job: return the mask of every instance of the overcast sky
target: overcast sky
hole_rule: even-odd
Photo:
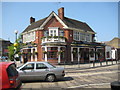
[[[12,42],[16,41],[15,40],[15,35],[14,31],[17,30],[19,31],[19,35],[30,23],[29,20],[32,15],[36,20],[36,21],[48,16],[53,10],[56,14],[58,14],[57,10],[61,7],[64,7],[65,11],[65,17],[66,17],[78,20],[84,22],[85,22],[98,34],[96,34],[98,41],[109,41],[115,37],[118,37],[118,2],[60,2],[62,3],[54,2],[15,2],[2,2],[2,38],[8,40],[8,39]]]

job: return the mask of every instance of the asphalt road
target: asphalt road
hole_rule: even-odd
[[[118,65],[113,65],[109,66],[101,67],[86,69],[66,69],[66,75],[64,79],[62,80],[60,80],[56,82],[52,82],[38,81],[25,82],[23,83],[21,88],[23,89],[21,90],[40,90],[44,89],[55,90],[62,90],[60,89],[65,90],[65,89],[72,90],[76,89],[80,90],[78,89],[86,90],[86,88],[91,88],[91,90],[93,90],[93,89],[97,90],[102,88],[102,90],[111,90],[110,83],[114,81],[117,81],[118,79]],[[98,88],[96,89],[94,88]]]

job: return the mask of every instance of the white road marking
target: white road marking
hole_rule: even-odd
[[[109,71],[107,72],[98,72],[86,73],[75,73],[77,74],[73,73],[69,73],[65,75],[67,76],[72,76],[70,77],[75,76],[85,76],[96,75],[105,74],[118,73],[118,71]]]
[[[96,84],[85,84],[77,86],[72,86],[67,88],[77,88],[89,86],[94,86],[98,85],[96,86],[103,85],[110,85],[110,83],[100,83]]]

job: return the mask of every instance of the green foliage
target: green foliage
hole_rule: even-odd
[[[8,53],[9,57],[9,58],[12,62],[14,59],[14,48],[13,43],[11,46],[8,46],[9,55]]]
[[[8,51],[9,51],[8,55],[10,60],[13,61],[14,59],[14,55],[17,54],[20,56],[21,54],[20,50],[23,45],[21,44],[23,43],[20,43],[21,38],[19,37],[16,41],[15,43],[17,43],[17,46],[13,46],[15,45],[13,44],[9,46],[8,47]]]

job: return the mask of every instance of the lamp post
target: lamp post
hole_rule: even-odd
[[[18,30],[16,30],[14,31],[15,35],[15,39],[14,48],[14,63],[16,64],[15,56],[16,54],[15,55],[17,47],[18,46],[17,39]]]
[[[15,30],[14,32],[16,36],[15,37],[15,42],[17,39],[18,30]]]

